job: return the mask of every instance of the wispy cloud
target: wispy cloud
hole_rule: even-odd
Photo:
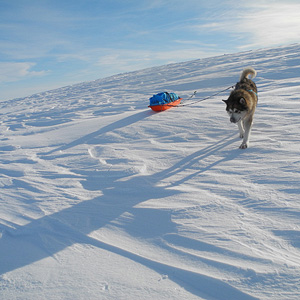
[[[106,49],[106,54],[103,53],[96,62],[97,67],[100,69],[104,69],[105,72],[109,72],[109,70],[113,72],[120,72],[132,71],[157,65],[168,64],[176,62],[184,61],[206,57],[207,52],[206,51],[196,47],[190,47],[192,48],[183,49],[165,50],[167,51],[139,50],[122,50]],[[219,56],[222,52],[215,51],[214,54]]]
[[[300,3],[293,1],[271,1],[267,3],[259,3],[257,0],[255,7],[251,3],[251,10],[255,10],[255,13],[247,14],[240,21],[239,31],[243,33],[249,34],[253,37],[244,45],[241,48],[272,46],[280,44],[299,42],[300,36]]]
[[[214,53],[214,49],[216,49],[217,44],[215,43],[208,43],[202,42],[199,40],[195,40],[189,39],[191,40],[175,40],[174,42],[178,44],[190,46],[194,46],[201,47],[203,53],[207,53],[207,50],[213,51]]]
[[[39,76],[43,76],[47,74],[47,72],[45,71],[32,71],[31,68],[35,66],[35,63],[25,62],[0,62],[0,83],[7,82],[12,82],[20,80],[25,78]]]
[[[76,52],[67,54],[63,54],[56,57],[57,61],[64,63],[68,63],[79,64],[81,61],[81,68],[80,72],[74,72],[68,73],[68,80],[83,81],[85,76],[86,80],[108,76],[118,73],[133,71],[150,67],[196,59],[207,57],[208,46],[204,47],[200,47],[198,43],[194,43],[191,41],[177,41],[180,47],[176,47],[172,50],[164,49],[159,50],[153,49],[124,49],[104,48],[86,49]],[[213,55],[220,55],[224,53],[222,51],[214,50],[212,46],[210,50]]]
[[[238,6],[231,5],[230,10],[221,15],[215,20],[207,20],[207,22],[193,25],[193,29],[203,34],[203,32],[214,34],[221,33],[229,35],[228,40],[235,44],[237,49],[248,49],[270,47],[278,45],[295,43],[300,41],[300,2],[293,0],[280,1],[276,0],[263,1],[253,0],[254,1],[240,2]]]

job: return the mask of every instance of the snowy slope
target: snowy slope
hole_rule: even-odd
[[[118,299],[122,300],[151,299],[216,299],[220,300],[273,299],[300,299],[300,149],[299,145],[300,45],[291,46],[222,56],[148,69],[63,88],[25,98],[0,103],[0,171],[1,202],[0,219],[0,299]],[[222,99],[227,99],[228,91],[205,101],[155,114],[147,108],[149,96],[164,90],[175,92],[186,99],[197,89],[197,96],[190,103],[216,93],[236,83],[243,68],[252,65],[258,72],[256,81],[259,91],[259,100],[249,148],[241,151],[237,127],[229,122]]]

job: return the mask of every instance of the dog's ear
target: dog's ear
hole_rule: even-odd
[[[244,98],[240,98],[239,102],[241,102],[239,103],[245,105],[246,104],[246,100]]]

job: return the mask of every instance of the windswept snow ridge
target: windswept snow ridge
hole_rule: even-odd
[[[222,56],[159,67],[123,74],[0,103],[0,184],[1,190],[0,231],[0,299],[120,299],[124,300],[147,299],[189,299],[241,300],[252,299],[300,299],[300,149],[299,145],[300,45],[291,46]],[[167,91],[175,92],[186,100],[196,89],[197,94],[193,101],[209,96],[236,83],[243,68],[249,66],[256,68],[259,100],[249,148],[240,151],[237,127],[229,122],[222,99],[228,98],[229,91],[205,101],[155,114],[147,107],[149,97],[158,92]]]

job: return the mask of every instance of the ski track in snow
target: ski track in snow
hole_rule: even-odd
[[[291,46],[227,55],[131,72],[0,103],[0,154],[0,184],[1,190],[0,231],[0,299],[219,299],[299,299],[300,261],[300,154],[299,143],[300,45]],[[238,128],[229,122],[222,99],[228,97],[229,91],[202,102],[156,114],[147,108],[149,96],[165,90],[175,92],[186,99],[197,89],[196,101],[213,94],[236,83],[243,68],[251,65],[256,69],[259,100],[250,141],[250,149],[239,150]]]

